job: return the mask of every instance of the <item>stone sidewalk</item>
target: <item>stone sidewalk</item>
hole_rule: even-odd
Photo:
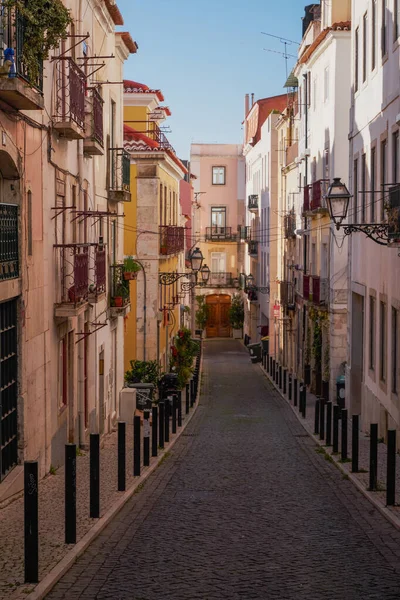
[[[320,436],[314,434],[315,405],[317,397],[307,391],[306,412],[305,420],[299,412],[299,405],[294,406],[293,398],[289,402],[288,395],[288,385],[286,395],[273,380],[260,363],[261,370],[277,391],[290,405],[307,432],[321,447],[321,452],[326,453],[326,459],[334,461],[336,465],[378,509],[390,522],[400,530],[400,456],[396,462],[396,502],[396,506],[386,506],[386,483],[387,445],[382,440],[378,445],[378,491],[369,492],[369,463],[370,439],[368,434],[359,430],[359,473],[351,473],[351,451],[352,429],[351,414],[348,418],[348,461],[341,462],[341,421],[339,421],[339,454],[333,454],[332,446],[326,446],[325,440],[320,440]],[[326,422],[326,411],[325,413],[325,424]]]
[[[133,425],[126,425],[126,492],[117,492],[117,430],[103,438],[100,453],[100,520],[89,518],[89,473],[90,459],[89,452],[79,452],[77,459],[77,545],[90,536],[90,531],[94,536],[101,532],[98,524],[109,520],[107,514],[126,496],[126,501],[165,457],[188,424],[197,407],[197,401],[187,416],[185,412],[185,391],[182,395],[182,427],[177,429],[177,434],[170,433],[170,442],[165,444],[164,450],[159,450],[157,458],[151,458],[150,467],[143,467],[143,444],[141,444],[142,472],[140,477],[133,477]],[[53,475],[49,475],[39,482],[39,580],[42,581],[66,557],[77,550],[79,546],[64,544],[64,468],[60,467]],[[0,600],[10,599],[21,600],[36,589],[34,584],[24,584],[24,499],[21,493],[14,501],[0,511]]]

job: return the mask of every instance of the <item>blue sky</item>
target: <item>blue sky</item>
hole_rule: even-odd
[[[167,136],[181,158],[189,158],[191,142],[218,143],[240,143],[242,139],[241,123],[244,115],[244,94],[254,92],[255,99],[283,93],[286,73],[284,57],[262,49],[268,48],[282,53],[285,46],[278,40],[261,34],[262,31],[300,42],[304,6],[310,3],[305,0],[214,0],[118,0],[118,5],[126,22],[122,30],[128,30],[139,46],[138,54],[130,57],[125,66],[125,77],[161,89],[165,97],[165,104],[171,108],[172,115],[167,122],[171,129]],[[297,45],[290,45],[287,53],[296,54]],[[290,58],[289,67],[293,66],[295,60]]]

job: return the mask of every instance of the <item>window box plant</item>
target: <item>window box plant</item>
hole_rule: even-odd
[[[137,277],[137,273],[141,270],[141,266],[134,260],[132,256],[127,256],[124,260],[124,279],[127,280],[135,280]]]

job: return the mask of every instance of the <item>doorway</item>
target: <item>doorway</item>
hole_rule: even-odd
[[[231,331],[229,320],[229,311],[231,304],[231,297],[228,295],[219,294],[221,295],[211,295],[206,297],[206,303],[209,308],[209,313],[206,326],[206,333],[208,338],[217,337],[230,337]]]

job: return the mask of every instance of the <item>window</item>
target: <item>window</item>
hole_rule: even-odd
[[[376,21],[377,4],[377,0],[372,0],[371,31],[372,36],[371,53],[371,69],[374,70],[376,66],[376,41],[377,37],[376,33],[377,19]]]
[[[365,13],[363,17],[363,71],[362,78],[363,82],[367,81],[366,80],[367,72],[367,28],[368,22],[367,13]]]
[[[324,72],[324,102],[327,102],[329,98],[329,67],[325,67]]]
[[[393,33],[393,41],[395,42],[399,36],[400,32],[400,0],[394,0],[394,4],[393,15],[394,21],[393,28],[394,26]]]
[[[218,230],[222,228],[223,230],[226,226],[226,207],[212,207],[211,210],[211,224],[212,228]]]
[[[370,174],[371,172],[370,181],[370,187],[371,191],[370,200],[370,219],[371,223],[375,223],[375,197],[376,175],[376,149],[374,146],[371,150],[371,157]]]
[[[354,67],[354,87],[356,93],[358,91],[359,77],[359,28],[357,28],[355,32],[355,39],[354,58],[355,62]]]
[[[357,223],[358,221],[358,159],[354,160],[353,172],[353,176],[354,184],[353,182],[354,200],[354,222]]]
[[[58,376],[59,384],[59,404],[61,408],[67,405],[68,395],[67,397],[68,387],[67,383],[68,371],[68,349],[67,334],[59,342],[59,372]]]
[[[391,345],[392,367],[392,392],[397,394],[398,388],[399,359],[398,334],[398,311],[392,306],[391,338],[392,336]]]
[[[383,221],[385,217],[385,191],[387,163],[387,140],[384,140],[381,144],[381,220]]]
[[[160,184],[160,198],[159,203],[160,201],[159,208],[160,211],[159,216],[160,226],[164,225],[163,224],[163,186],[164,185]]]
[[[386,381],[386,328],[387,324],[386,322],[387,318],[386,313],[386,305],[382,300],[380,303],[380,340],[379,342],[380,346],[379,350],[380,356],[380,377],[381,381]]]
[[[366,155],[364,152],[361,159],[361,201],[362,204],[361,209],[361,222],[365,224],[366,218]]]
[[[399,178],[399,160],[400,156],[399,147],[399,131],[395,131],[392,136],[392,155],[393,159],[392,170],[392,180],[390,183],[396,184],[400,183]]]
[[[381,36],[381,45],[382,57],[386,56],[387,50],[387,0],[381,0],[382,6],[382,13]]]
[[[375,352],[376,342],[375,338],[376,318],[376,300],[374,296],[370,296],[369,301],[369,360],[369,368],[374,371],[375,367]]]
[[[226,181],[226,168],[222,166],[214,166],[216,167],[212,167],[212,184],[215,185],[225,185]]]

